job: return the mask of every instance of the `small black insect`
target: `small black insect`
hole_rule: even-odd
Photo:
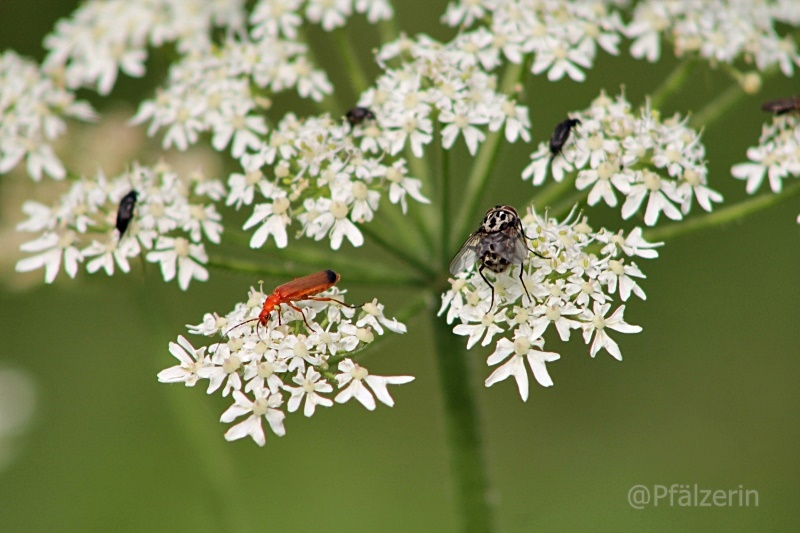
[[[570,136],[572,129],[582,122],[578,119],[568,118],[557,125],[552,134],[549,143],[549,149],[551,154],[550,161],[552,161],[555,157],[561,153]]]
[[[129,225],[133,217],[133,213],[138,195],[137,191],[132,190],[122,198],[119,204],[116,221],[116,228],[118,229],[121,239]]]
[[[793,112],[800,112],[800,97],[793,97],[783,98],[769,101],[762,104],[761,109],[764,111],[774,113],[777,115],[781,115]]]
[[[519,278],[530,301],[532,300],[523,279],[523,263],[529,250],[526,241],[522,223],[515,209],[510,206],[502,206],[498,205],[488,210],[479,229],[471,234],[451,262],[449,269],[450,273],[454,275],[476,262],[480,262],[479,274],[491,289],[491,298],[490,311],[493,307],[494,295],[494,287],[483,274],[483,269],[488,269],[496,273],[503,273],[513,264],[518,264],[520,268]]]
[[[368,108],[355,106],[346,113],[346,118],[351,127],[354,127],[362,123],[368,119],[373,120],[376,118],[374,112]]]

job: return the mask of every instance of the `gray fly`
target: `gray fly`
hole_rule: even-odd
[[[529,252],[521,220],[515,209],[510,206],[496,206],[488,210],[479,229],[472,233],[462,246],[451,262],[449,269],[451,275],[455,275],[477,262],[480,262],[479,273],[483,280],[490,286],[492,294],[491,298],[490,311],[493,307],[494,297],[494,287],[483,274],[484,268],[496,273],[504,273],[512,264],[519,265],[519,278],[528,298],[532,303],[532,299],[523,280],[523,263]]]

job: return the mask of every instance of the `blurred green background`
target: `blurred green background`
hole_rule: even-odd
[[[13,460],[0,469],[0,528],[4,531],[455,531],[457,526],[429,315],[422,313],[408,321],[409,334],[390,338],[365,363],[374,374],[414,374],[415,382],[392,390],[397,406],[370,413],[353,403],[306,418],[296,413],[288,418],[285,438],[268,434],[264,449],[247,440],[226,444],[218,418],[230,401],[196,388],[158,384],[155,373],[173,363],[166,346],[207,311],[227,312],[258,279],[213,271],[209,283],[193,283],[188,294],[162,282],[154,266],[125,277],[81,274],[74,282],[61,275],[53,286],[21,286],[13,269],[18,239],[3,231],[3,281],[0,292],[0,367],[26,371],[36,385],[36,411],[28,431],[13,440]],[[593,361],[577,331],[566,347],[550,337],[546,348],[561,352],[562,360],[547,366],[556,386],[545,390],[534,383],[528,403],[522,403],[512,380],[484,389],[486,350],[473,350],[476,392],[482,413],[500,529],[507,531],[790,531],[800,523],[799,380],[800,227],[796,223],[800,202],[792,201],[741,222],[669,241],[656,261],[640,260],[648,301],[630,300],[625,319],[644,328],[640,335],[616,335],[624,356],[621,364],[602,351]],[[528,79],[525,95],[532,114],[534,142],[544,140],[568,111],[586,107],[601,87],[615,95],[623,83],[631,102],[641,102],[676,64],[671,57],[655,65],[627,59],[627,46],[619,59],[602,54],[585,84]],[[760,95],[743,98],[729,114],[704,130],[712,187],[723,193],[727,202],[745,198],[743,183],[730,178],[729,170],[757,140],[765,117],[758,108],[761,101],[800,93],[797,80],[778,78],[767,81]],[[5,0],[0,5],[0,45],[41,59],[41,39],[57,18],[70,12],[76,2]],[[630,508],[627,491],[639,483],[647,486],[680,484],[712,489],[758,490],[758,508]],[[527,147],[504,152],[484,204],[516,203],[532,194],[531,185],[515,178],[527,161]],[[666,103],[664,113],[696,111],[730,84],[725,77],[700,67],[687,88]],[[445,37],[436,20],[447,2],[432,0],[400,12],[401,28]],[[345,278],[340,286],[350,290],[351,300],[381,298],[390,316],[400,311],[408,294],[383,287],[348,286]],[[3,226],[19,221],[20,185],[5,175],[0,181]],[[604,208],[588,212],[593,226],[619,227],[618,214]],[[367,261],[384,260],[374,248],[351,249],[346,252]],[[121,98],[149,82],[124,80],[114,95]],[[359,22],[353,25],[369,43],[364,52],[377,44],[373,31]],[[470,164],[464,157],[453,164],[457,175]],[[264,280],[269,287],[284,280]]]

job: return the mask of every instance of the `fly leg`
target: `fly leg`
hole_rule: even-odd
[[[478,270],[479,273],[482,278],[489,286],[491,290],[491,302],[489,311],[493,310],[494,294],[494,287],[488,280],[484,275],[483,272],[485,265],[483,264],[482,263]]]

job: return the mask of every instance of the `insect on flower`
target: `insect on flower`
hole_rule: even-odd
[[[266,327],[271,313],[277,306],[279,326],[281,322],[280,304],[285,304],[299,313],[309,330],[312,329],[303,312],[299,307],[295,306],[292,302],[304,300],[327,301],[335,302],[341,305],[352,308],[356,307],[330,297],[322,297],[314,296],[338,284],[341,275],[331,270],[326,270],[320,272],[301,277],[276,287],[266,299],[258,317],[239,323],[228,330],[225,335],[235,328],[251,322],[257,321],[260,326]]]
[[[122,198],[119,204],[116,220],[116,227],[119,232],[119,236],[121,240],[133,217],[133,213],[138,195],[137,191],[132,190]]]
[[[783,98],[769,101],[762,104],[761,108],[762,110],[780,115],[786,114],[792,112],[800,112],[800,97],[795,96],[793,97]]]
[[[529,249],[526,242],[521,220],[514,208],[510,206],[502,206],[498,205],[488,210],[479,229],[470,235],[451,262],[449,270],[453,276],[478,261],[480,265],[478,271],[483,280],[490,286],[492,294],[491,298],[490,311],[493,307],[494,297],[494,287],[482,273],[485,268],[497,273],[505,272],[513,264],[520,265],[519,278],[528,298],[532,303],[532,299],[523,281],[523,263],[528,253]]]
[[[572,129],[581,124],[581,120],[577,119],[567,118],[556,126],[552,134],[549,142],[550,158],[550,162],[558,155],[562,153],[562,151],[570,136]]]
[[[368,119],[373,120],[376,118],[374,113],[370,108],[360,107],[356,106],[347,111],[346,118],[351,127],[354,127],[362,123]]]

